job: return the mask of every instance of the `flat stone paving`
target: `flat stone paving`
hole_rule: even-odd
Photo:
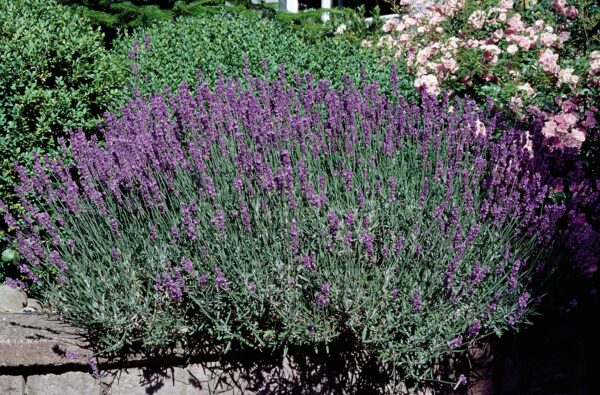
[[[5,395],[20,395],[24,394],[25,390],[25,381],[24,377],[20,376],[8,376],[0,375],[0,394]]]
[[[72,365],[88,365],[85,357],[88,353],[85,342],[77,334],[77,330],[51,317],[41,314],[17,314],[5,313],[0,315],[0,368],[43,365],[54,366],[67,364]],[[73,359],[65,358],[66,352],[78,354],[81,358]]]

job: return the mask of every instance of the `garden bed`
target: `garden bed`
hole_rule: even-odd
[[[582,283],[597,274],[600,239],[600,189],[596,99],[600,88],[599,9],[586,0],[576,6],[565,0],[534,2],[449,2],[443,5],[421,0],[381,26],[378,17],[365,29],[363,11],[334,13],[325,27],[318,14],[305,13],[304,22],[228,6],[201,16],[172,18],[121,34],[109,43],[88,19],[59,4],[35,0],[0,0],[0,60],[0,88],[8,99],[0,109],[0,199],[0,284],[0,313],[47,312],[57,316],[0,314],[0,392],[24,394],[49,393],[403,393],[414,387],[425,393],[535,393],[531,383],[540,383],[543,394],[554,373],[529,369],[497,361],[496,388],[490,387],[488,341],[524,328],[560,296],[571,309],[590,287]],[[521,348],[511,355],[510,337],[496,354],[518,362]]]

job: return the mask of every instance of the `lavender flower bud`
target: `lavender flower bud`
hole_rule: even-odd
[[[469,327],[468,332],[469,337],[473,338],[477,336],[479,334],[482,327],[481,323],[479,320],[475,320]]]
[[[422,305],[421,296],[418,289],[416,287],[413,291],[413,295],[412,306],[414,311],[417,312],[421,312],[423,309]]]
[[[214,270],[215,274],[215,278],[216,288],[218,290],[229,291],[229,283],[228,281],[222,272],[220,268],[216,267]]]
[[[447,342],[447,344],[450,349],[454,349],[458,347],[463,343],[463,339],[462,336],[458,336],[454,338]]]

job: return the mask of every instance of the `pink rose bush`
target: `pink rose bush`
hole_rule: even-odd
[[[405,5],[400,18],[388,24],[378,43],[384,61],[396,62],[414,77],[412,85],[420,91],[436,96],[447,93],[457,96],[467,95],[504,110],[511,123],[521,124],[526,132],[522,142],[532,159],[549,164],[541,166],[545,169],[548,199],[566,199],[570,206],[563,214],[564,228],[556,234],[547,236],[553,239],[558,252],[556,258],[564,268],[574,268],[574,276],[589,276],[597,270],[600,259],[600,180],[600,135],[598,131],[598,96],[600,85],[600,35],[592,29],[600,20],[600,7],[591,1],[575,2],[571,0],[542,0],[534,2],[457,0],[453,1],[437,1],[418,0]],[[475,135],[486,134],[486,129],[477,124]]]
[[[414,76],[414,87],[437,97],[444,89],[457,94],[466,94],[480,98],[491,97],[522,119],[536,113],[546,123],[543,128],[545,136],[553,141],[553,147],[566,147],[580,149],[593,128],[588,127],[597,113],[592,103],[600,84],[600,51],[581,48],[571,37],[581,37],[582,13],[572,1],[562,0],[530,2],[525,9],[523,3],[510,0],[487,2],[469,0],[437,1],[417,0],[399,3],[406,12],[398,19],[387,21],[383,29],[386,34],[380,38],[377,47],[384,49],[384,60],[398,60],[406,65],[407,71]],[[559,103],[577,103],[576,107],[568,106],[568,112]]]

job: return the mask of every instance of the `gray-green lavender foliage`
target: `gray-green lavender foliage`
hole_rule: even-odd
[[[379,93],[376,84],[358,90],[349,81],[337,92],[324,81],[295,82],[302,88],[292,89],[283,79],[272,83],[250,77],[246,71],[246,82],[218,80],[214,89],[203,83],[193,95],[187,88],[130,101],[117,115],[106,114],[102,143],[79,132],[69,138],[70,161],[39,159],[32,175],[23,174],[20,189],[26,224],[17,233],[23,272],[39,284],[62,318],[86,330],[100,350],[165,350],[172,346],[193,347],[196,342],[272,350],[347,341],[359,346],[403,378],[420,381],[435,377],[434,365],[441,357],[463,349],[484,334],[503,332],[525,320],[532,307],[533,239],[519,232],[523,218],[540,204],[534,175],[524,174],[528,153],[515,131],[492,148],[496,118],[467,100],[453,105],[425,96],[421,105]],[[521,201],[512,199],[514,192],[534,208],[520,209]],[[48,208],[39,211],[34,200],[42,199]]]

